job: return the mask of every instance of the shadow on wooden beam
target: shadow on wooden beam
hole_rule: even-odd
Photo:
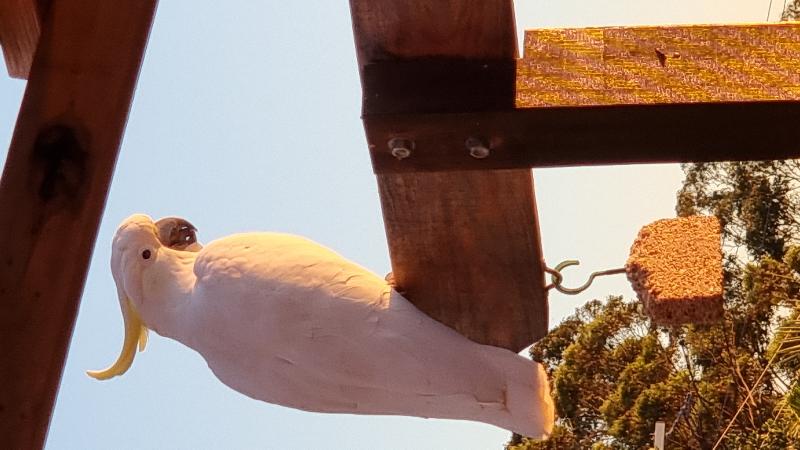
[[[504,111],[454,114],[421,114],[373,115],[364,118],[368,141],[376,173],[503,169],[540,167],[705,161],[785,159],[800,157],[800,142],[797,138],[797,121],[800,116],[800,101],[783,101],[779,102],[749,102],[652,105],[623,105],[588,107],[545,107]],[[392,155],[387,142],[398,137],[413,143],[413,150],[407,158],[398,159]],[[471,156],[465,142],[470,138],[479,139],[489,150],[488,156],[480,159]]]

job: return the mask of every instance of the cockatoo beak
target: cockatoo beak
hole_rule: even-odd
[[[91,377],[100,380],[106,380],[125,373],[131,366],[137,350],[137,345],[139,351],[144,351],[148,338],[148,330],[141,319],[130,300],[124,292],[124,291],[118,288],[118,294],[124,322],[125,333],[123,345],[121,352],[115,363],[103,370],[95,371],[90,370],[86,373]]]

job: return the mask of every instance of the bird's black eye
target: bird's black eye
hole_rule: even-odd
[[[142,258],[146,260],[151,258],[151,252],[149,249],[145,249],[142,253]]]

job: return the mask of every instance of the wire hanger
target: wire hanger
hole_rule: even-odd
[[[576,288],[570,288],[563,286],[563,277],[561,273],[562,270],[567,267],[580,264],[579,260],[565,260],[557,265],[553,268],[545,267],[545,271],[551,275],[551,284],[544,287],[547,290],[554,288],[561,293],[569,295],[576,295],[588,289],[596,277],[603,276],[625,273],[625,267],[593,272],[584,284]]]

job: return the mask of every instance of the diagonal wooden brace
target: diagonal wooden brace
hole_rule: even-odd
[[[34,449],[43,447],[90,259],[156,6],[156,0],[54,0],[43,21],[42,30],[0,185],[0,332],[0,447],[12,449]]]

